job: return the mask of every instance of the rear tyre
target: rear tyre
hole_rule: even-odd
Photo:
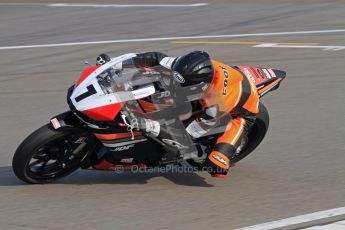
[[[261,103],[259,105],[259,113],[256,117],[256,120],[253,126],[250,130],[246,138],[247,138],[246,143],[241,151],[237,154],[235,154],[231,160],[232,163],[236,163],[238,162],[247,156],[261,143],[265,136],[267,132],[269,125],[269,115],[266,107]]]
[[[51,128],[49,124],[41,127],[26,138],[17,149],[13,157],[12,166],[15,175],[24,182],[36,184],[48,183],[68,175],[80,167],[81,163],[88,153],[88,143],[87,133],[83,132],[83,130],[75,129],[71,129],[58,131]]]
[[[256,117],[255,123],[249,131],[248,135],[245,137],[245,144],[240,152],[235,154],[231,159],[231,163],[236,163],[238,162],[247,156],[261,143],[267,132],[269,125],[269,115],[266,107],[261,103],[259,105],[259,113]],[[196,161],[189,159],[191,160],[187,160],[187,161],[191,166],[196,167],[201,171],[204,167],[204,160]]]

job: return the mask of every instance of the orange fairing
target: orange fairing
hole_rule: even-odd
[[[145,111],[145,112],[149,113],[151,112],[155,112],[159,110],[157,106],[155,104],[148,102],[147,102],[143,100],[138,100],[138,102],[142,107]]]
[[[277,85],[279,84],[279,82],[283,80],[282,78],[278,78],[278,79],[272,82],[266,86],[258,90],[258,92],[261,96],[261,94],[265,94],[266,92],[267,91],[271,89]]]
[[[131,137],[132,135],[130,132],[125,132],[127,133],[122,133],[106,134],[96,134],[96,133],[94,134],[98,139],[103,140],[113,140],[118,139]],[[135,132],[132,134],[135,136],[140,136],[143,134],[140,132]]]

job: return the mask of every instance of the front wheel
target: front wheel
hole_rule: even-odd
[[[87,155],[89,151],[87,133],[83,133],[83,130],[74,129],[70,130],[63,130],[59,131],[52,129],[48,123],[47,125],[43,126],[27,137],[17,149],[13,158],[12,164],[13,170],[16,176],[23,181],[29,183],[49,183],[67,175],[79,168],[82,161]]]

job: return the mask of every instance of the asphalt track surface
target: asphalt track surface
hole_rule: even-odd
[[[216,229],[233,229],[317,211],[345,206],[345,148],[344,144],[345,128],[345,78],[344,69],[345,51],[325,51],[320,49],[268,48],[255,48],[242,42],[287,43],[319,43],[323,45],[345,45],[345,32],[334,33],[247,37],[241,38],[197,39],[187,41],[217,41],[221,44],[176,44],[171,41],[162,41],[25,49],[0,50],[0,229]],[[284,70],[289,74],[279,90],[264,97],[263,101],[269,109],[271,118],[270,130],[260,147],[249,157],[236,165],[225,180],[212,179],[205,173],[190,174],[162,173],[133,174],[129,173],[117,174],[110,172],[78,171],[66,178],[49,185],[25,185],[13,175],[10,165],[13,153],[21,141],[35,129],[48,122],[49,118],[67,109],[65,97],[67,87],[74,83],[84,67],[83,60],[93,61],[98,53],[107,52],[114,56],[124,53],[157,50],[173,55],[181,55],[191,50],[205,50],[218,59],[231,64],[242,64],[277,68]],[[0,46],[38,45],[42,44],[140,38],[273,32],[345,29],[345,4],[341,1],[277,1],[269,0],[255,1],[243,0],[239,1],[212,1],[209,6],[190,8],[119,8],[48,7],[41,5],[0,6]],[[225,41],[236,41],[244,44],[222,44]],[[180,3],[183,1],[171,1],[168,3]]]

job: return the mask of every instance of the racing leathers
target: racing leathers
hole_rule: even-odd
[[[217,140],[212,152],[208,156],[206,160],[206,165],[212,168],[211,174],[215,177],[223,177],[227,172],[230,167],[230,160],[236,152],[248,130],[255,120],[255,115],[259,112],[258,108],[259,104],[259,96],[253,82],[249,79],[238,69],[216,60],[212,60],[214,71],[213,79],[206,91],[205,91],[201,100],[203,104],[206,115],[201,116],[193,121],[187,128],[188,133],[195,138],[205,135],[211,130],[213,125],[223,117],[227,121],[224,132]],[[211,121],[210,125],[207,124]]]
[[[230,160],[236,152],[237,148],[241,145],[243,137],[246,135],[248,130],[255,120],[255,116],[258,112],[259,98],[255,85],[237,68],[228,65],[217,60],[211,59],[212,64],[214,71],[212,80],[205,89],[199,101],[202,106],[202,111],[199,116],[189,123],[187,127],[181,127],[193,138],[198,138],[209,135],[214,127],[223,127],[220,135],[213,149],[208,155],[205,162],[211,175],[215,177],[224,177],[227,173],[230,167]],[[178,58],[174,57],[169,57],[161,52],[149,52],[139,54],[135,57],[122,63],[123,67],[134,65],[138,67],[147,66],[155,66],[160,65],[168,69],[173,70],[174,64]],[[149,124],[151,122],[145,121]]]

